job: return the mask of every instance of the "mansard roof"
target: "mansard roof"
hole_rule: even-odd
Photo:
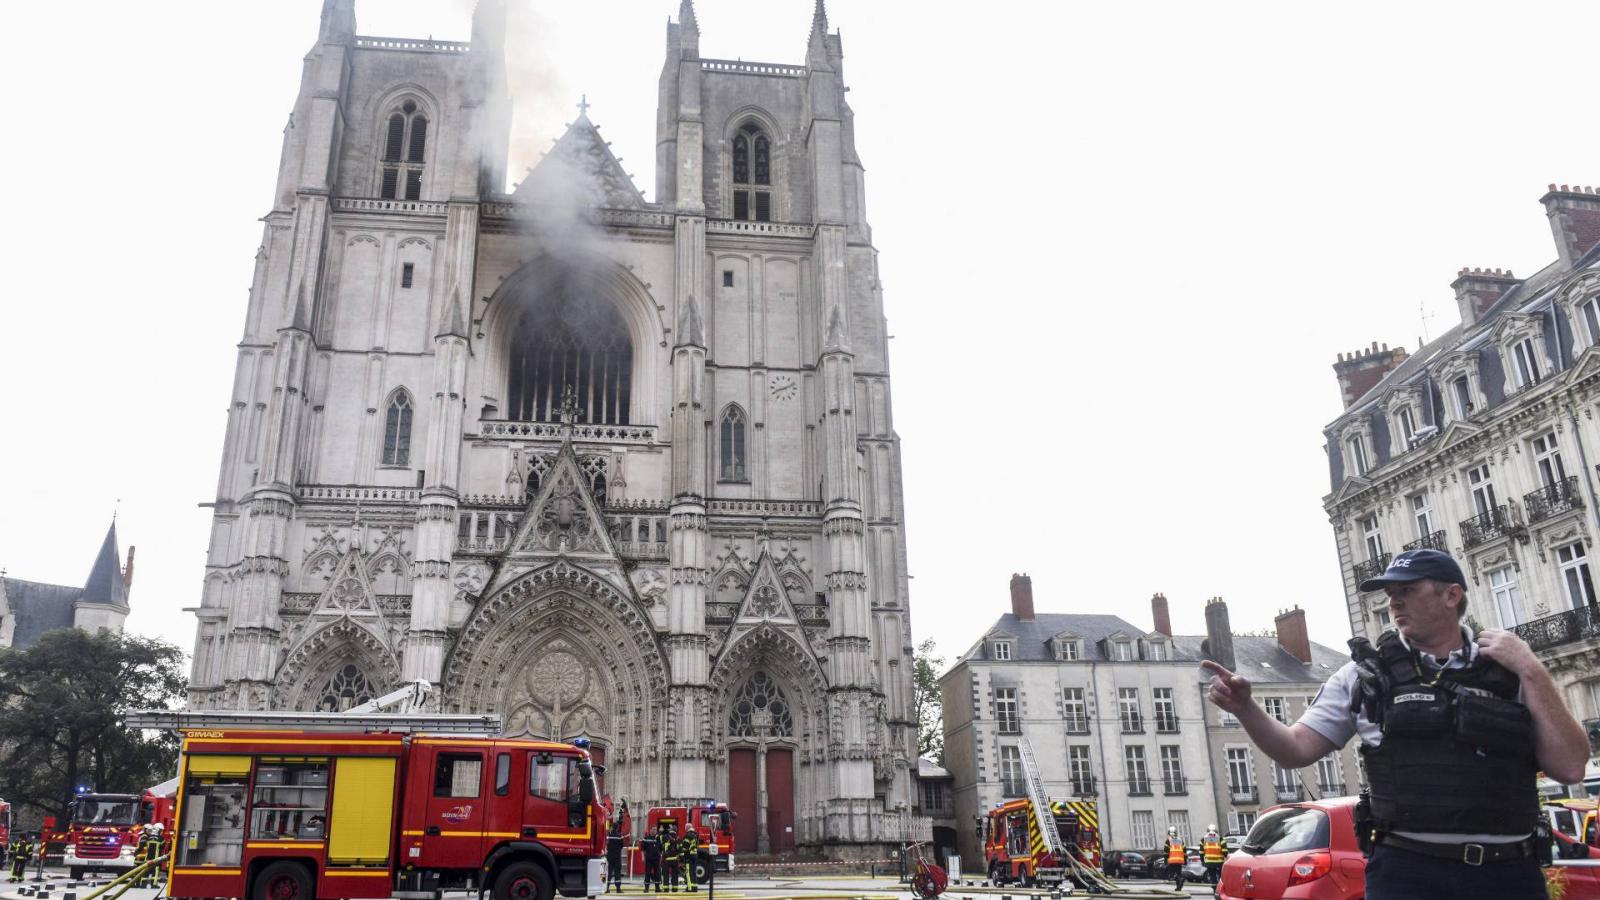
[[[1349,660],[1349,653],[1311,642],[1312,663],[1304,663],[1280,646],[1276,637],[1235,634],[1232,639],[1235,658],[1234,672],[1249,679],[1253,684],[1292,684],[1321,685]],[[1175,636],[1174,643],[1178,655],[1202,658],[1201,647],[1204,636]],[[1197,681],[1206,678],[1197,672]]]

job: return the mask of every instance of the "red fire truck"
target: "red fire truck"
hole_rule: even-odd
[[[604,811],[597,800],[593,770],[587,751],[574,745],[538,741],[358,730],[364,723],[351,719],[345,731],[188,729],[183,742],[175,849],[169,863],[170,897],[239,897],[302,900],[317,898],[437,898],[443,890],[491,890],[494,900],[550,900],[557,891],[568,897],[598,896],[605,888]]]
[[[0,864],[4,864],[11,842],[11,811],[10,804],[0,799]]]
[[[72,803],[69,823],[64,835],[62,865],[68,867],[74,880],[90,871],[123,871],[137,865],[136,849],[145,831],[159,824],[164,833],[170,833],[173,816],[175,781],[147,789],[139,794],[120,794],[79,792]]]
[[[1050,804],[1048,820],[1053,823],[1056,832],[1054,841],[1040,831],[1031,800],[1024,798],[1003,803],[990,810],[982,823],[986,868],[990,879],[996,883],[1017,882],[1028,885],[1057,883],[1070,878],[1070,865],[1061,857],[1067,854],[1090,869],[1099,869],[1100,849],[1096,805],[1092,800]]]
[[[734,865],[734,837],[732,829],[733,814],[725,803],[710,800],[691,806],[670,806],[649,808],[646,818],[646,829],[653,832],[665,825],[681,838],[685,830],[685,821],[694,828],[700,843],[701,851],[695,862],[694,876],[696,883],[704,883],[707,876],[707,867],[714,858],[717,872],[733,871]],[[716,853],[712,854],[708,845],[715,841]]]

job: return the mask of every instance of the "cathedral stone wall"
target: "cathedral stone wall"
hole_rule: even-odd
[[[928,821],[912,815],[915,733],[898,440],[892,428],[881,297],[844,92],[840,43],[819,6],[803,66],[701,60],[692,5],[669,27],[658,123],[668,167],[651,203],[631,183],[585,113],[510,194],[504,193],[508,112],[500,2],[479,3],[470,44],[359,36],[348,0],[328,0],[287,132],[275,203],[267,216],[239,352],[197,630],[191,701],[196,707],[344,709],[410,679],[431,681],[442,710],[499,713],[508,734],[589,740],[608,766],[606,791],[633,804],[723,798],[741,812],[741,848],[768,852],[808,845],[846,854],[926,835]]]

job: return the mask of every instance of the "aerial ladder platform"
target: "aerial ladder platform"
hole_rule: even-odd
[[[503,722],[500,714],[444,714],[423,712],[433,686],[426,681],[417,680],[389,693],[339,713],[287,711],[225,710],[143,710],[126,714],[122,720],[127,727],[155,730],[184,731],[198,729],[241,730],[368,731],[493,736],[503,733]]]

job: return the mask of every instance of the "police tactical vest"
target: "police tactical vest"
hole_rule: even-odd
[[[1380,728],[1383,738],[1376,748],[1364,744],[1360,749],[1367,769],[1374,818],[1380,831],[1522,835],[1534,830],[1539,816],[1531,713],[1517,699],[1520,679],[1502,666],[1480,656],[1467,666],[1443,670],[1425,669],[1418,652],[1406,648],[1396,631],[1383,634],[1374,648],[1364,637],[1349,642],[1359,672],[1351,706]]]

